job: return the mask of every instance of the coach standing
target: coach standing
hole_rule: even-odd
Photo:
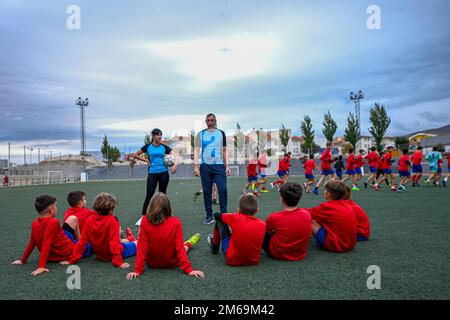
[[[212,207],[212,191],[213,183],[217,183],[221,213],[227,213],[227,177],[230,173],[227,157],[226,142],[226,137],[224,132],[216,128],[216,116],[211,113],[206,116],[206,122],[207,128],[198,133],[195,140],[194,151],[194,176],[200,176],[203,190],[204,203],[206,214],[206,218],[203,224],[210,224],[214,222]]]

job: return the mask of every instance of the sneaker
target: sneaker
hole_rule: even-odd
[[[215,245],[212,243],[213,235],[214,234],[208,234],[207,239],[207,241],[210,247],[212,255],[213,254],[217,254],[219,250],[219,245]]]
[[[377,185],[372,185],[372,186],[376,191],[380,191],[380,187]]]
[[[351,190],[354,191],[361,191],[359,190],[361,189],[356,186],[354,186],[354,188],[353,186]]]
[[[447,181],[443,180],[442,183],[444,188],[445,187],[447,186]]]
[[[252,187],[251,185],[253,191],[254,189],[255,191],[255,183],[252,183]]]
[[[269,193],[269,191],[265,189],[263,189],[262,188],[261,193]]]
[[[203,224],[207,225],[211,224],[215,222],[214,218],[211,216],[212,217],[207,217],[203,223]]]
[[[368,184],[367,182],[364,182],[364,186],[367,190]]]
[[[412,184],[412,187],[416,187],[416,183],[414,181]]]
[[[307,182],[303,183],[303,186],[306,191],[307,187],[307,183],[305,183]]]
[[[392,187],[390,189],[395,192],[395,191],[399,190],[394,186],[390,186]]]
[[[190,243],[192,249],[199,241],[200,241],[201,237],[200,233],[197,233],[195,234],[190,238],[186,241],[183,243],[187,244],[185,243]]]
[[[398,193],[402,193],[406,191],[400,188],[398,188],[397,191]],[[395,191],[394,189],[393,191]]]
[[[126,229],[126,239],[131,242],[137,241],[136,240],[136,239],[133,234],[130,228],[128,226]]]
[[[217,199],[213,199],[212,201],[213,205],[218,205]]]

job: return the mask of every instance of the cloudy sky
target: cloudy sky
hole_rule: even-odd
[[[90,104],[87,109],[87,150],[98,150],[104,133],[119,149],[133,150],[142,144],[144,133],[157,126],[168,136],[202,128],[204,117],[209,111],[217,114],[219,127],[231,132],[238,122],[245,129],[259,128],[276,129],[283,124],[297,134],[303,115],[308,114],[314,121],[318,142],[322,139],[320,129],[324,112],[330,110],[339,125],[338,134],[342,134],[346,124],[346,115],[354,109],[348,92],[363,89],[365,97],[361,104],[362,129],[365,134],[369,125],[368,112],[375,102],[383,103],[392,119],[388,135],[400,135],[423,129],[439,127],[450,123],[450,2],[445,0],[413,1],[386,0],[320,1],[193,0],[187,1],[45,1],[0,0],[0,34],[2,41],[0,53],[0,158],[6,158],[7,142],[11,140],[13,157],[18,163],[23,162],[23,145],[53,149],[55,154],[79,152],[79,112],[74,103],[78,96],[89,98]],[[381,10],[381,30],[367,29],[367,7],[377,5]],[[81,11],[81,30],[67,29],[69,5],[78,5]]]

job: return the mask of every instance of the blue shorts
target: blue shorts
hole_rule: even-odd
[[[261,179],[263,179],[267,176],[266,171],[267,170],[260,170],[259,174],[260,174]]]
[[[122,253],[122,257],[123,259],[136,255],[136,244],[132,242],[127,242],[129,243],[122,243],[122,245],[124,249]]]
[[[312,174],[305,174],[305,178],[309,180],[313,180],[314,179],[314,175]]]
[[[411,175],[411,173],[409,171],[399,170],[399,176],[402,177],[410,177]]]
[[[288,173],[286,171],[282,170],[281,170],[277,172],[277,174],[280,178],[286,175]]]
[[[327,176],[329,175],[333,175],[335,174],[334,170],[330,169],[328,170],[323,170],[321,171],[321,175]]]
[[[355,168],[355,173],[358,174],[362,174],[361,168]]]
[[[320,248],[325,248],[325,244],[326,232],[324,228],[322,226],[317,232],[315,236],[317,246]]]
[[[348,175],[354,175],[355,173],[355,171],[353,170],[347,170],[346,173]]]
[[[258,180],[258,176],[257,175],[255,176],[249,176],[247,180],[248,182],[257,181]]]
[[[442,168],[438,168],[437,171],[437,173],[442,173]]]
[[[357,237],[357,241],[366,241],[369,239],[358,234]]]
[[[83,257],[87,257],[91,256],[92,253],[91,249],[91,245],[88,243],[83,254]],[[73,234],[66,230],[63,230],[65,234],[72,242],[76,244],[78,242],[73,235]]]
[[[341,171],[336,171],[337,176],[340,178],[342,178],[343,172]]]
[[[373,173],[377,173],[377,168],[375,167],[368,167],[370,168],[370,172]]]
[[[225,237],[225,238],[221,240],[222,251],[226,257],[226,253],[229,247],[230,242],[231,238],[232,237]]]
[[[417,165],[413,164],[412,169],[412,173],[422,173],[423,171],[422,165]]]
[[[390,169],[384,169],[383,172],[385,174],[392,174],[392,170]]]

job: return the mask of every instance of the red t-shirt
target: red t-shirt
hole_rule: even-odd
[[[286,157],[283,157],[279,162],[278,171],[282,171],[289,172],[290,164],[290,158]]]
[[[39,217],[33,221],[31,228],[31,234],[29,243],[21,259],[24,264],[36,246],[40,252],[40,256],[38,266],[38,268],[45,268],[47,261],[57,262],[67,260],[71,256],[74,244],[64,233],[57,218],[51,217],[43,218]]]
[[[267,159],[265,155],[263,154],[258,157],[258,165],[260,169],[263,169],[268,167],[267,164]]]
[[[307,209],[296,208],[295,210],[285,210],[270,214],[266,221],[266,232],[271,233],[273,232],[273,236],[271,237],[269,249],[273,258],[283,260],[301,260],[305,258],[307,253],[308,242],[311,235],[311,216]]]
[[[63,219],[63,223],[65,223],[68,217],[73,215],[77,217],[80,230],[81,233],[83,229],[85,222],[89,217],[96,214],[96,212],[92,210],[85,208],[74,207],[70,208],[66,211]]]
[[[368,160],[369,166],[375,168],[377,167],[378,155],[375,151],[373,151],[369,153],[366,158]]]
[[[384,168],[384,159],[383,157],[379,157],[377,161],[377,169],[379,170],[383,170]]]
[[[399,159],[398,164],[398,170],[401,171],[408,171],[409,169],[408,163],[410,159],[409,156],[410,155],[404,155]]]
[[[323,171],[327,170],[331,170],[332,157],[331,153],[329,149],[326,149],[323,153],[320,158],[321,162],[321,167]]]
[[[69,263],[73,264],[79,261],[83,255],[86,245],[90,242],[92,250],[95,254],[97,259],[104,261],[112,261],[115,266],[120,267],[123,263],[122,253],[124,249],[120,241],[120,225],[116,216],[112,215],[100,215],[96,213],[95,215],[89,217],[86,221],[80,238],[78,242],[75,246],[71,257],[70,258]]]
[[[350,154],[347,160],[346,165],[346,169],[349,170],[354,170],[356,161],[353,154]]]
[[[384,162],[383,160],[384,165],[384,169],[391,169],[392,165],[391,161],[392,157],[391,153],[389,152],[387,152],[384,156]]]
[[[144,216],[141,223],[139,234],[139,238],[137,246],[137,254],[134,271],[139,274],[144,273],[144,267],[145,261],[151,268],[169,268],[180,267],[188,275],[193,269],[185,251],[184,244],[181,221],[176,217],[171,217],[167,218],[160,224],[153,224],[148,220],[147,216]]]
[[[257,164],[249,163],[247,166],[247,176],[249,177],[253,177],[257,176]]]
[[[250,265],[254,265],[260,263],[260,254],[265,234],[265,223],[261,220],[253,216],[240,213],[233,213],[229,214],[222,214],[221,220],[231,228],[232,234],[230,243],[226,255],[226,263],[231,266]]]
[[[326,233],[325,244],[324,243],[326,249],[332,252],[346,252],[353,249],[357,241],[357,232],[358,234],[357,220],[353,209],[346,200],[329,200],[315,207],[309,209],[312,218],[325,229]]]
[[[411,158],[413,165],[421,165],[422,159],[423,159],[423,155],[422,150],[418,150],[413,154]]]
[[[359,154],[356,159],[355,168],[361,168],[364,164],[365,160],[364,162],[364,157],[360,154]]]
[[[309,159],[305,162],[304,166],[305,170],[305,174],[312,174],[314,169],[317,168],[316,162],[314,160],[310,159]]]
[[[348,202],[351,206],[353,210],[356,217],[357,222],[358,234],[368,239],[370,236],[370,222],[367,215],[363,209],[356,203],[352,200],[348,200]]]

